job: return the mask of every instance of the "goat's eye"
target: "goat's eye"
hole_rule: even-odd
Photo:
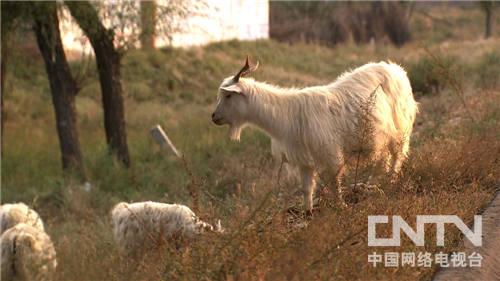
[[[226,99],[230,99],[232,95],[233,94],[228,94],[224,97],[226,97]]]

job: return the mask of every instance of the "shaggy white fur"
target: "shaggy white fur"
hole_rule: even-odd
[[[49,236],[42,230],[36,227],[21,223],[5,231],[1,236],[1,280],[8,281],[31,281],[35,280],[40,281],[46,281],[53,280],[55,271],[57,265],[55,249]]]
[[[367,63],[351,72],[346,72],[331,84],[300,89],[290,88],[282,88],[248,78],[235,79],[231,77],[226,78],[220,86],[217,107],[212,116],[213,121],[218,125],[229,124],[231,139],[239,140],[242,129],[249,124],[258,127],[276,141],[280,151],[291,164],[299,168],[305,193],[305,200],[308,210],[312,211],[312,197],[316,174],[320,171],[328,169],[340,177],[345,166],[349,166],[361,151],[370,151],[372,156],[383,159],[393,172],[398,172],[409,150],[409,141],[418,107],[413,97],[411,86],[405,71],[399,66],[391,62]],[[369,139],[360,142],[358,138],[362,121],[363,109],[370,104],[369,116],[371,133]]]
[[[191,209],[183,205],[175,204],[167,204],[147,201],[128,204],[124,202],[119,203],[112,209],[111,214],[114,237],[121,250],[127,255],[132,256],[143,253],[157,246],[179,238],[192,238],[196,235],[206,231],[211,231],[222,232],[219,221],[215,228],[211,225],[200,220]]]
[[[5,204],[0,206],[0,234],[12,227],[20,223],[24,223],[44,231],[44,226],[43,222],[37,212],[27,206],[23,203],[16,203],[14,204]]]

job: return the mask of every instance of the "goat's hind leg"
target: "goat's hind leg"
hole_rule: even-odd
[[[404,137],[402,139],[395,143],[393,143],[390,149],[392,163],[391,161],[390,166],[390,172],[392,172],[392,176],[396,175],[400,172],[401,168],[402,165],[408,154],[409,150],[409,139]]]

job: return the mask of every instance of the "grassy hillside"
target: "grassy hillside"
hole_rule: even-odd
[[[366,216],[378,214],[400,215],[413,222],[415,214],[455,214],[469,221],[490,199],[498,182],[500,99],[498,78],[500,40],[493,39],[485,41],[448,42],[429,46],[413,43],[400,49],[384,45],[366,46],[342,45],[332,49],[308,45],[291,46],[270,41],[242,42],[233,41],[185,50],[130,51],[123,59],[123,69],[128,137],[133,166],[127,170],[113,161],[106,152],[99,89],[94,66],[75,62],[72,66],[82,82],[83,87],[77,99],[78,125],[91,191],[87,192],[71,177],[64,177],[60,170],[60,159],[49,90],[42,62],[37,54],[18,53],[9,66],[5,96],[5,124],[2,170],[2,202],[25,201],[40,212],[55,243],[59,262],[58,280],[121,280],[130,273],[133,280],[180,278],[190,280],[239,279],[328,279],[334,276],[338,279],[428,280],[435,268],[374,269],[366,262],[368,253],[373,252],[366,244]],[[393,182],[383,178],[378,181],[381,192],[362,192],[354,194],[356,203],[341,209],[326,193],[320,211],[305,229],[300,227],[305,221],[301,216],[292,221],[285,209],[301,204],[301,196],[294,193],[297,187],[284,185],[278,178],[278,166],[271,157],[269,139],[257,130],[245,130],[240,143],[230,142],[226,135],[228,129],[214,126],[209,118],[215,103],[218,85],[223,79],[239,70],[246,54],[262,63],[254,78],[286,86],[304,86],[330,82],[342,72],[370,61],[393,60],[407,69],[420,103],[420,111],[412,141],[412,153],[400,178]],[[110,209],[116,202],[146,200],[192,204],[186,186],[193,179],[202,193],[201,218],[212,222],[220,217],[229,234],[220,237],[210,235],[195,242],[189,251],[174,254],[172,249],[160,249],[143,266],[134,270],[119,256],[113,243],[107,216]],[[195,178],[190,178],[181,163],[168,152],[159,150],[149,137],[149,129],[157,123],[162,125],[173,141],[186,156]],[[430,246],[418,251],[448,251],[460,249],[460,235],[450,228],[445,249]],[[408,240],[401,250],[416,250]],[[352,176],[345,180],[352,183]]]

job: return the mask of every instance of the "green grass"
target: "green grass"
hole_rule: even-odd
[[[304,86],[329,82],[342,72],[370,61],[389,59],[406,66],[410,76],[427,75],[432,66],[422,47],[412,44],[401,49],[380,45],[376,47],[341,45],[333,49],[308,45],[292,45],[263,40],[252,42],[229,41],[186,50],[169,48],[153,51],[133,50],[123,58],[123,75],[129,148],[132,156],[132,168],[124,169],[108,155],[105,143],[98,81],[92,64],[77,100],[79,134],[89,181],[94,188],[87,194],[73,177],[62,174],[54,119],[49,90],[42,63],[38,55],[30,57],[17,54],[8,71],[5,100],[5,125],[2,167],[2,202],[25,201],[41,213],[58,252],[58,280],[86,280],[159,279],[211,280],[230,279],[329,279],[333,276],[340,280],[364,279],[397,280],[429,280],[434,269],[372,269],[366,261],[367,254],[374,251],[366,245],[366,215],[397,214],[411,221],[416,214],[456,214],[468,220],[488,203],[498,182],[498,128],[500,117],[498,84],[482,74],[498,70],[498,40],[447,47],[446,54],[468,74],[460,83],[464,90],[467,106],[473,112],[475,121],[471,122],[452,84],[443,83],[435,95],[423,96],[412,142],[412,154],[399,179],[392,183],[382,178],[379,183],[385,194],[369,194],[347,209],[338,208],[327,195],[320,212],[306,229],[295,229],[286,222],[286,208],[302,199],[293,195],[294,186],[285,186],[277,181],[278,167],[270,156],[270,140],[257,130],[246,129],[240,143],[228,141],[226,128],[216,127],[210,119],[220,81],[240,69],[246,54],[262,62],[255,78],[286,86]],[[194,242],[189,252],[165,256],[131,274],[127,261],[121,257],[113,243],[107,215],[116,202],[147,200],[192,204],[186,186],[191,180],[180,162],[170,152],[160,150],[149,137],[149,128],[160,123],[177,147],[184,153],[201,189],[202,218],[212,222],[220,217],[229,234],[220,237],[209,235]],[[449,251],[460,248],[460,237],[456,231],[445,248],[427,247],[428,251]],[[406,240],[402,250],[414,249]],[[478,90],[475,83],[486,86],[487,90]],[[360,233],[335,246],[361,229]],[[242,188],[240,193],[236,187],[239,182]]]

